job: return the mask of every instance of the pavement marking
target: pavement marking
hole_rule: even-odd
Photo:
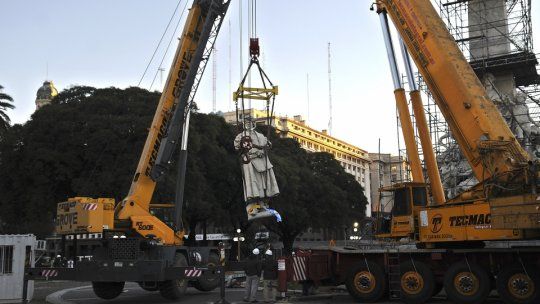
[[[66,293],[71,291],[75,291],[85,289],[92,288],[92,286],[82,286],[80,287],[70,288],[61,290],[53,293],[47,296],[45,300],[47,303],[56,304],[75,304],[75,303],[71,301],[65,300],[61,297]]]
[[[65,301],[74,301],[83,300],[81,301],[90,300],[95,300],[99,298],[93,297],[87,297],[85,298],[75,298],[65,299]]]

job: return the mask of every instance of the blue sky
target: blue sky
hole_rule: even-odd
[[[397,152],[395,111],[392,85],[377,15],[369,10],[370,1],[358,0],[271,0],[258,0],[258,35],[261,39],[262,59],[265,70],[274,83],[280,86],[280,94],[276,100],[277,113],[292,116],[298,113],[307,116],[306,74],[310,79],[310,107],[309,124],[318,129],[326,129],[328,118],[327,42],[332,42],[333,135],[372,152],[377,152],[378,138],[382,138],[383,152]],[[13,122],[21,123],[29,119],[35,108],[35,93],[45,79],[48,64],[48,76],[60,90],[73,85],[87,85],[99,87],[123,87],[136,86],[178,1],[174,0],[95,0],[91,1],[73,0],[0,0],[0,83],[15,100],[16,110],[10,113]],[[232,3],[217,42],[217,109],[223,111],[232,110],[229,86],[229,68],[232,76],[232,89],[236,89],[240,76],[239,29],[239,0]],[[204,113],[212,110],[212,66],[210,62],[198,92],[197,103]],[[163,46],[141,86],[148,89],[164,51]],[[540,9],[533,6],[533,26],[537,38],[540,31]],[[244,8],[244,52],[247,52],[247,0],[243,0]],[[165,79],[176,45],[175,40],[164,63]],[[161,90],[159,75],[153,89]],[[229,61],[229,42],[232,53]],[[244,54],[244,68],[248,57]]]

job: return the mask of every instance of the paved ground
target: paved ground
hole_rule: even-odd
[[[156,292],[148,292],[141,289],[136,284],[130,283],[127,284],[123,294],[116,299],[108,301],[99,299],[94,296],[92,289],[88,284],[82,284],[70,282],[59,282],[55,283],[47,283],[36,286],[36,299],[31,303],[46,303],[43,296],[45,289],[54,294],[46,299],[50,302],[48,303],[59,304],[99,304],[106,303],[115,304],[172,303],[165,300]],[[301,303],[316,304],[337,303],[344,304],[355,303],[347,293],[342,291],[338,291],[330,294],[302,297],[298,294],[290,293],[291,299],[286,303]],[[177,303],[190,304],[213,303],[219,299],[219,293],[217,290],[209,293],[202,293],[190,287],[183,299]],[[230,303],[242,303],[243,293],[243,289],[227,289],[226,298]],[[442,296],[436,298],[430,303],[437,304],[443,304],[450,303]],[[492,304],[501,303],[496,298],[492,298],[488,303]],[[262,301],[262,294],[260,291],[257,298]],[[379,302],[386,304],[393,303],[400,303],[399,302]],[[47,290],[46,284],[51,284]]]

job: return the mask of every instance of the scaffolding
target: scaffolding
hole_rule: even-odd
[[[432,0],[435,7],[439,9],[440,14],[464,55],[486,87],[491,84],[488,94],[497,106],[520,142],[533,158],[540,156],[540,80],[537,61],[533,46],[530,0]],[[476,183],[471,171],[452,135],[444,118],[421,76],[417,74],[415,79],[423,93],[424,108],[430,130],[434,149],[441,172],[442,180],[448,199]],[[500,91],[490,80],[492,75],[510,75],[511,87]],[[422,158],[421,146],[417,135],[417,143]],[[405,150],[401,149],[399,155],[406,155]],[[523,121],[527,123],[527,128],[523,127]],[[406,76],[402,82],[407,83]]]
[[[480,1],[460,0],[438,0],[436,4],[442,18],[467,59],[475,70],[482,72],[513,69],[516,73],[516,82],[520,85],[528,85],[536,82],[536,60],[533,49],[531,13],[530,0],[484,0]],[[527,67],[526,71],[519,71],[525,67]]]

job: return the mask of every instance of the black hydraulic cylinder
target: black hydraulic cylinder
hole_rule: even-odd
[[[182,230],[183,228],[182,212],[184,196],[185,178],[186,174],[187,156],[187,150],[180,150],[178,160],[178,169],[176,185],[175,203],[175,207],[174,211],[175,217],[174,217],[177,230]]]

